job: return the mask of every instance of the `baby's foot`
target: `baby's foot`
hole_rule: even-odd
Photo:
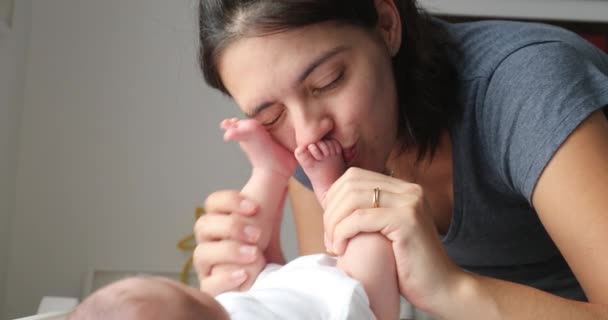
[[[240,120],[236,118],[228,119],[221,122],[221,128],[225,130],[224,140],[238,141],[242,149],[246,154],[251,164],[254,169],[267,169],[288,178],[292,176],[296,166],[296,161],[290,152],[275,141],[260,123],[255,120],[251,119]]]
[[[344,172],[346,168],[342,155],[342,150],[340,144],[334,140],[323,140],[316,143],[308,145],[307,147],[298,147],[294,152],[296,158],[311,181],[315,194],[322,205],[325,194],[331,186]]]

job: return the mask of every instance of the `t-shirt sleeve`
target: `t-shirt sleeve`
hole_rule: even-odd
[[[531,199],[537,180],[548,162],[560,146],[579,124],[597,110],[608,105],[608,57],[586,46],[576,46],[556,41],[528,45],[510,54],[499,64],[490,78],[481,111],[477,114],[481,139],[486,156],[494,167],[497,174],[511,191],[524,196],[531,205]]]
[[[371,309],[367,295],[364,290],[362,285],[358,283],[358,285],[354,287],[349,300],[345,305],[338,305],[334,307],[339,309],[339,310],[332,319],[359,320],[377,319]]]
[[[312,185],[309,179],[305,173],[300,165],[298,165],[294,174],[294,178],[298,181],[304,186],[312,190]]]

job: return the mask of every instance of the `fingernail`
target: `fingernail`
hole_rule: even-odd
[[[245,270],[241,269],[236,271],[235,271],[231,274],[231,278],[236,282],[242,282],[246,276],[246,274]]]
[[[239,248],[239,250],[242,256],[250,257],[255,256],[255,254],[257,250],[257,246],[253,246],[245,245]]]
[[[240,206],[241,211],[245,212],[249,212],[253,211],[256,207],[256,204],[250,200],[246,199],[245,199],[241,201]]]
[[[261,232],[259,228],[249,225],[244,227],[244,233],[247,239],[248,240],[255,243],[259,239]]]
[[[334,251],[336,254],[336,255],[340,256],[344,254],[346,249],[347,242],[343,241],[339,241],[334,247]]]

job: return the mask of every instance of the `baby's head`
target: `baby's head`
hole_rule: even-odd
[[[87,320],[106,319],[137,320],[141,319],[151,320],[160,319],[191,320],[195,319],[205,320],[209,319],[216,320],[228,320],[229,318],[225,310],[214,298],[198,290],[169,279],[158,277],[133,277],[116,282],[100,289],[87,298],[68,316],[67,320]]]

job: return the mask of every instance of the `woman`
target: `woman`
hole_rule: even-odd
[[[342,255],[350,238],[360,233],[380,233],[392,243],[401,294],[417,307],[440,319],[589,319],[608,318],[608,201],[603,193],[608,189],[608,123],[601,109],[608,105],[608,56],[565,30],[541,25],[509,22],[489,22],[450,24],[430,18],[417,10],[415,0],[299,1],[204,1],[200,2],[201,62],[207,83],[231,96],[247,115],[263,123],[274,138],[289,151],[329,138],[340,142],[348,170],[328,189],[322,204],[317,201],[304,174],[298,169],[289,184],[289,192],[297,227],[301,255],[327,251]],[[262,260],[283,263],[277,230],[261,256],[244,257],[238,254],[239,245],[252,242],[265,226],[246,224],[258,206],[235,191],[219,191],[206,198],[207,214],[194,227],[199,244],[194,255],[202,289],[213,294],[245,287],[257,275],[252,267]],[[231,278],[229,270],[245,269],[249,278]],[[379,196],[379,208],[372,208],[371,195]]]

